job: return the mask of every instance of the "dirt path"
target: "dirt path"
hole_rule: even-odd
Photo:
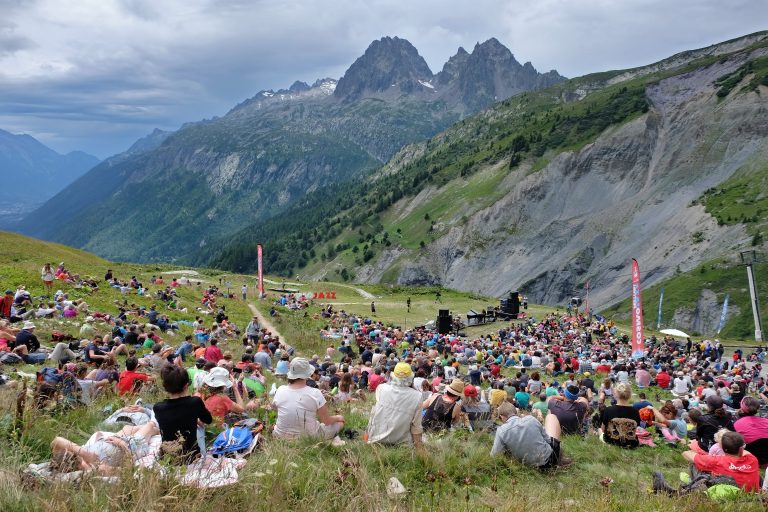
[[[285,339],[279,332],[275,327],[254,305],[249,303],[248,306],[253,314],[257,317],[262,328],[265,328],[269,331],[276,336],[278,336],[281,340],[285,341]]]
[[[349,285],[338,283],[334,285],[343,287],[354,290],[355,291],[361,296],[366,299],[371,300],[375,299],[374,295],[360,288],[359,288]]]

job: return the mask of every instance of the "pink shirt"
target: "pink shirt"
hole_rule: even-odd
[[[638,386],[644,387],[648,387],[651,379],[650,374],[647,370],[639,369],[636,373],[636,382]]]
[[[763,418],[756,416],[745,416],[736,421],[734,424],[735,431],[741,434],[744,438],[745,443],[749,444],[750,443],[760,439],[768,438],[768,418]]]

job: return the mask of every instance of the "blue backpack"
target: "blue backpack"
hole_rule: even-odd
[[[218,435],[214,441],[209,452],[213,455],[222,455],[230,453],[245,452],[249,450],[254,440],[254,435],[249,427],[235,426],[225,430]]]

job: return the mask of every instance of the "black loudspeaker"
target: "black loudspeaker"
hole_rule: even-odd
[[[449,334],[452,329],[452,320],[450,317],[438,316],[437,321],[437,330],[439,334]]]
[[[509,298],[501,300],[501,310],[505,313],[511,315],[518,316],[520,309],[520,296],[518,292],[511,292]]]
[[[438,316],[441,317],[449,317],[450,319],[450,314],[449,310],[445,309],[440,309],[438,313]]]

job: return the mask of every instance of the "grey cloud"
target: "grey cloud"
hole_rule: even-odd
[[[22,50],[30,49],[36,46],[32,40],[22,35],[16,33],[17,24],[7,21],[0,21],[0,57],[12,54]]]
[[[45,60],[47,48],[34,30],[34,2],[0,0],[0,11],[17,27],[0,26],[0,128],[41,134],[60,150],[83,149],[103,157],[126,148],[138,137],[156,127],[170,130],[186,122],[223,114],[235,104],[263,89],[287,87],[296,79],[310,82],[325,76],[338,78],[372,41],[386,35],[405,37],[417,47],[435,73],[460,45],[471,51],[474,44],[496,36],[521,62],[531,61],[538,70],[556,69],[567,76],[647,64],[675,53],[759,30],[768,16],[768,2],[697,0],[618,0],[517,0],[502,2],[496,0],[393,2],[385,0],[319,2],[315,0],[295,0],[291,2],[231,0],[211,0],[173,4],[146,0],[113,0],[117,12],[136,35],[111,41],[108,33],[88,31],[91,20],[84,20],[82,35],[73,27],[72,39],[104,37],[104,51],[84,51],[70,41],[59,41],[69,52],[64,54],[68,71],[29,79],[2,68],[3,52],[27,50]],[[175,4],[184,16],[167,11]]]

